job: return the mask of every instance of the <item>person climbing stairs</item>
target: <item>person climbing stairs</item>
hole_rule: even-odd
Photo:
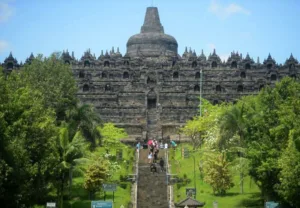
[[[167,176],[165,171],[161,171],[160,164],[159,166],[159,161],[155,164],[156,168],[156,172],[151,172],[150,165],[152,165],[148,163],[148,156],[149,150],[147,149],[140,150],[140,154],[138,168],[138,178],[137,201],[137,208],[168,208],[168,198],[167,187],[168,189],[167,182]],[[158,155],[158,159],[163,158],[164,161],[166,161],[165,156],[165,150],[160,149]]]

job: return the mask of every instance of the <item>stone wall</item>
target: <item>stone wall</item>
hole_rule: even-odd
[[[222,62],[216,52],[206,58],[202,51],[200,57],[193,52],[186,50],[182,57],[167,57],[163,56],[156,58],[122,56],[118,51],[102,54],[97,59],[89,50],[84,53],[81,59],[77,60],[66,51],[61,55],[64,62],[71,65],[78,88],[77,95],[81,102],[95,105],[96,111],[105,122],[113,122],[127,130],[128,134],[143,136],[143,132],[148,131],[150,125],[155,136],[166,136],[174,133],[174,129],[195,116],[198,112],[201,76],[202,74],[202,96],[214,104],[225,102],[234,102],[242,96],[257,94],[265,85],[274,86],[276,82],[286,76],[299,78],[300,65],[296,59],[291,55],[284,64],[277,64],[270,54],[262,63],[253,61],[248,54],[244,59],[241,54],[233,52],[226,62]],[[3,62],[4,72],[9,72],[20,67],[15,58],[11,55]],[[30,62],[35,57],[31,56],[26,63]]]
[[[118,123],[128,124],[124,125],[130,134],[137,134],[148,128],[146,124],[150,122],[147,113],[150,107],[155,108],[159,119],[157,122],[164,135],[173,133],[172,128],[184,123],[189,119],[196,115],[198,111],[200,91],[200,77],[202,72],[202,96],[215,104],[223,102],[234,102],[242,96],[257,94],[261,88],[268,85],[274,86],[276,82],[286,76],[298,77],[299,71],[299,63],[291,56],[284,65],[277,65],[270,55],[262,64],[256,63],[247,55],[244,60],[240,55],[233,53],[226,63],[219,61],[218,56],[215,52],[209,56],[208,60],[203,60],[198,57],[193,57],[193,54],[185,55],[171,59],[162,58],[137,58],[119,57],[118,59],[111,57],[88,61],[95,63],[94,66],[84,67],[84,58],[80,61],[76,61],[72,62],[72,67],[79,87],[78,96],[83,103],[93,103],[103,120]],[[138,130],[129,126],[131,124],[139,125]],[[110,62],[109,66],[104,66],[103,62]],[[170,126],[162,128],[162,124],[170,124]],[[83,87],[88,85],[88,90]],[[126,65],[120,64],[116,63],[126,63]]]

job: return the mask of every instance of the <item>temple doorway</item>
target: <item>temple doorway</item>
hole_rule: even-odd
[[[153,89],[149,91],[147,95],[147,109],[155,109],[157,104],[157,96],[154,90]]]
[[[154,98],[148,98],[147,107],[149,109],[157,108],[156,107],[156,99]]]

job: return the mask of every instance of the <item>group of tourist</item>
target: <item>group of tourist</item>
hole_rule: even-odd
[[[156,163],[158,159],[159,148],[158,141],[154,139],[155,140],[149,140],[148,143],[149,154],[148,155],[148,163]]]
[[[165,172],[164,163],[165,163],[163,157],[158,158],[159,154],[159,149],[168,149],[168,143],[162,143],[164,142],[159,143],[156,139],[152,139],[148,140],[147,144],[143,145],[145,149],[146,147],[149,151],[147,158],[148,158],[148,162],[150,165],[150,171],[153,173],[157,173],[157,164],[159,164],[161,173],[162,172]],[[175,143],[176,142],[172,140],[170,143],[173,148],[174,148],[178,145]],[[137,151],[142,148],[140,142],[138,142],[136,146]]]
[[[156,163],[157,165],[158,159],[159,149],[158,142],[155,140],[153,140],[149,147],[148,160],[149,165],[150,163],[150,171],[153,173],[158,173]],[[162,157],[161,157],[159,161],[160,168],[161,172],[164,172],[165,170],[164,165],[164,161]]]

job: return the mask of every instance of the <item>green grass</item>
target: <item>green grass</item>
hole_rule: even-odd
[[[194,153],[195,157],[195,169],[196,187],[197,191],[196,198],[198,201],[205,202],[207,207],[212,207],[214,200],[218,202],[219,207],[238,208],[249,207],[253,208],[257,207],[263,207],[263,202],[260,197],[260,190],[252,180],[247,176],[244,181],[244,194],[240,194],[239,177],[239,172],[233,172],[234,175],[233,180],[235,185],[227,192],[225,196],[218,196],[214,195],[211,187],[207,184],[200,178],[199,163],[200,161],[204,161],[203,152],[201,155],[201,149],[198,153]],[[191,149],[191,146],[187,144],[183,144],[178,146],[176,150],[170,150],[169,157],[171,164],[171,170],[172,174],[176,174],[181,178],[185,173],[187,176],[187,178],[191,180],[189,184],[174,184],[174,199],[175,203],[180,201],[186,198],[185,188],[193,188],[195,180],[194,179],[194,162],[193,157],[190,153],[190,158],[183,159],[181,152],[182,147],[186,147]]]
[[[89,200],[89,193],[83,188],[84,180],[84,175],[74,174],[72,190],[72,200],[64,200],[64,207],[81,208],[91,208],[91,200]],[[122,147],[119,149],[123,149],[123,161],[120,161],[121,169],[113,175],[112,181],[118,182],[120,178],[120,174],[125,176],[132,173],[134,154],[135,149],[122,144]],[[131,199],[131,183],[126,181],[126,188],[124,187],[117,186],[117,190],[114,194],[114,207],[119,207],[123,204],[126,208]],[[102,147],[98,148],[94,151],[94,154],[101,156],[106,150]],[[103,200],[104,194],[103,192],[97,192],[93,200]],[[113,201],[113,192],[106,192],[106,201]],[[116,155],[116,149],[111,149],[109,154]]]

